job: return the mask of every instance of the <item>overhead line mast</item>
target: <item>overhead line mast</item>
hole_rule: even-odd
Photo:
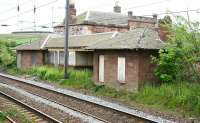
[[[36,0],[34,0],[34,10],[33,8],[34,14],[34,31],[36,31]]]
[[[68,51],[68,47],[69,33],[69,0],[66,0],[66,6],[65,10],[66,8],[65,15],[66,13],[65,18],[65,41],[64,56],[64,60],[65,58],[64,63],[64,79],[67,79],[68,77],[68,72],[67,74],[68,69],[67,66],[68,68],[68,58],[69,54]]]

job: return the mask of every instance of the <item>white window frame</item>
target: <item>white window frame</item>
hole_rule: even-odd
[[[118,57],[118,81],[122,83],[125,83],[126,79],[126,58],[124,57]]]
[[[104,63],[105,65],[104,61],[105,62],[104,58],[105,60],[104,55],[99,55],[99,82],[104,82]]]

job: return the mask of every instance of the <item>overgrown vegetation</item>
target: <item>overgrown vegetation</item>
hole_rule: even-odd
[[[12,51],[10,46],[13,44],[3,41],[0,40],[0,67],[6,68],[7,67],[15,64],[16,59],[15,55],[16,56],[14,52]]]
[[[6,116],[5,113],[4,113],[0,111],[0,121],[1,123],[5,121],[6,120]]]
[[[5,123],[3,122],[7,123],[6,120],[7,115],[8,116],[15,119],[16,120],[18,121],[16,122],[25,123],[32,123],[35,121],[30,121],[32,120],[28,119],[28,116],[24,113],[23,113],[17,109],[16,109],[12,107],[11,109],[11,107],[9,108],[3,110],[5,111],[1,112],[0,113],[0,123]]]
[[[183,83],[170,83],[172,84],[167,83],[169,84],[164,84],[158,87],[146,87],[133,97],[133,101],[134,99],[136,102],[151,106],[156,108],[180,113],[181,114],[184,116],[188,117],[197,116],[195,117],[200,117],[200,91],[199,93],[200,86],[199,84]]]
[[[69,76],[67,80],[63,81],[62,80],[64,71],[62,70],[64,69],[50,67],[46,66],[42,66],[40,67],[35,67],[27,71],[26,70],[27,74],[39,77],[40,79],[45,80],[52,82],[63,83],[61,84],[67,85],[72,87],[81,88],[85,88],[85,86],[91,83],[92,83],[91,78],[92,74],[91,71],[87,70],[74,70],[70,69],[68,70],[68,74]]]
[[[89,92],[95,95],[116,99],[123,102],[128,103],[131,105],[135,105],[137,103],[141,104],[158,109],[162,109],[163,111],[178,112],[178,114],[188,117],[194,116],[195,117],[200,117],[200,94],[199,90],[200,86],[199,84],[185,83],[167,83],[160,86],[147,86],[136,93],[130,92],[123,90],[118,91],[116,89],[105,86],[96,85],[91,79],[91,75],[92,73],[88,70],[69,70],[69,78],[64,81],[60,81],[63,77],[63,71],[62,69],[54,68],[46,66],[41,66],[43,67],[35,67],[29,70],[21,70],[17,69],[13,70],[13,69],[9,71],[9,73],[16,74],[20,74],[36,76],[43,80],[48,80],[48,82],[52,82],[59,85],[63,87],[87,90]]]
[[[170,33],[166,46],[166,47],[161,50],[160,51],[159,57],[155,57],[153,58],[153,62],[157,64],[157,67],[155,71],[156,76],[163,82],[190,82],[190,83],[194,82],[199,83],[200,77],[200,68],[197,67],[200,65],[200,42],[199,23],[197,22],[189,22],[183,18],[181,17],[177,17],[177,22],[174,24],[166,25],[165,23],[165,26],[167,26]]]
[[[8,35],[0,35],[0,69],[6,69],[8,67],[15,67],[16,65],[16,54],[13,49],[17,46],[25,43],[29,43],[36,40],[40,38],[43,38],[41,37],[45,35],[22,35],[14,34],[10,34]]]
[[[16,109],[12,107],[13,108],[10,108],[6,109],[5,113],[3,113],[7,116],[12,117],[10,118],[14,118],[18,120],[19,120],[20,123],[32,123],[35,121],[30,121],[32,120],[28,119],[28,116],[24,113],[23,113],[17,109]]]

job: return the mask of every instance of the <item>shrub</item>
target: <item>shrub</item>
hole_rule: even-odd
[[[8,48],[10,47],[7,47],[6,43],[5,43],[1,41],[0,42],[0,66],[5,67],[7,67],[13,64],[14,64],[15,60],[15,58],[14,53]]]
[[[155,70],[155,75],[163,82],[183,81],[194,82],[199,82],[200,78],[200,74],[198,69],[197,69],[196,65],[200,63],[200,39],[199,35],[200,35],[198,31],[196,31],[199,26],[199,23],[194,23],[186,21],[184,18],[178,17],[177,22],[178,23],[171,25],[173,26],[168,26],[168,28],[171,32],[169,37],[168,42],[164,48],[160,50],[159,55],[158,57],[153,57],[152,59],[153,63],[157,64],[157,68]]]

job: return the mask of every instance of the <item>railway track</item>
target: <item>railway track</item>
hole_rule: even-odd
[[[18,110],[27,114],[30,118],[30,119],[36,121],[34,122],[43,123],[61,123],[61,122],[50,116],[34,108],[29,105],[28,105],[17,99],[1,91],[0,90],[0,94],[1,100],[4,100],[4,103],[10,107],[14,107],[18,109]],[[18,123],[15,120],[8,116],[6,116],[7,120],[11,123]]]
[[[5,117],[5,118],[7,122],[5,123],[16,123],[16,121],[10,117],[8,116]],[[1,114],[3,112],[1,111],[0,111]],[[0,97],[0,99],[1,99],[1,98]]]
[[[136,122],[145,123],[151,123],[155,122],[168,123],[172,123],[172,121],[167,120],[157,117],[144,115],[139,112],[135,112],[139,114],[127,113],[126,111],[118,110],[118,109],[103,105],[90,101],[81,99],[78,97],[59,92],[58,90],[54,89],[49,89],[47,86],[46,88],[41,86],[36,83],[27,82],[27,80],[22,80],[22,79],[7,75],[3,74],[0,74],[0,81],[6,84],[18,87],[30,93],[41,97],[59,104],[66,107],[90,116],[107,123],[109,122],[112,123],[118,122],[116,123],[125,123],[123,122],[130,123],[138,123]]]
[[[6,116],[6,119],[11,123],[16,123],[16,121],[15,121],[11,118],[8,116]]]
[[[51,123],[63,123],[60,121],[56,120],[58,118],[52,118],[50,115],[43,113],[35,108],[31,107],[31,106],[26,104],[21,101],[20,101],[13,96],[10,96],[10,93],[9,95],[1,91],[0,92],[1,97],[2,95],[9,99],[10,100],[14,101],[14,102],[19,104],[22,108],[27,108],[28,105],[28,109],[33,111],[33,110],[37,110],[33,112],[35,113],[33,114],[37,114],[35,115],[31,114],[31,117],[37,118],[38,119],[33,120],[36,121],[39,123],[48,123],[44,121],[42,121],[42,119],[36,117],[38,116],[38,113],[36,112],[42,113],[42,115],[39,114],[42,118],[44,114],[44,118],[46,118],[45,120]],[[32,94],[30,95],[41,98],[50,102],[56,104],[65,108],[70,109],[81,114],[83,114],[87,117],[91,117],[96,120],[93,122],[97,123],[95,122],[102,123],[110,123],[110,122],[100,118],[92,115],[93,114],[89,114],[79,110],[71,108],[70,106],[67,106],[57,102],[41,96],[37,94],[38,95],[30,93],[28,94]],[[31,113],[27,111],[29,110],[21,110],[24,112],[28,114],[29,114]],[[12,118],[6,118],[10,120],[8,121],[15,121],[11,119]],[[52,119],[54,120],[51,121],[51,118]],[[68,121],[64,121],[66,122],[68,123]],[[56,122],[52,121],[55,120]],[[31,119],[33,118],[29,118]],[[48,119],[49,117],[50,119]],[[45,117],[46,116],[48,117]]]

